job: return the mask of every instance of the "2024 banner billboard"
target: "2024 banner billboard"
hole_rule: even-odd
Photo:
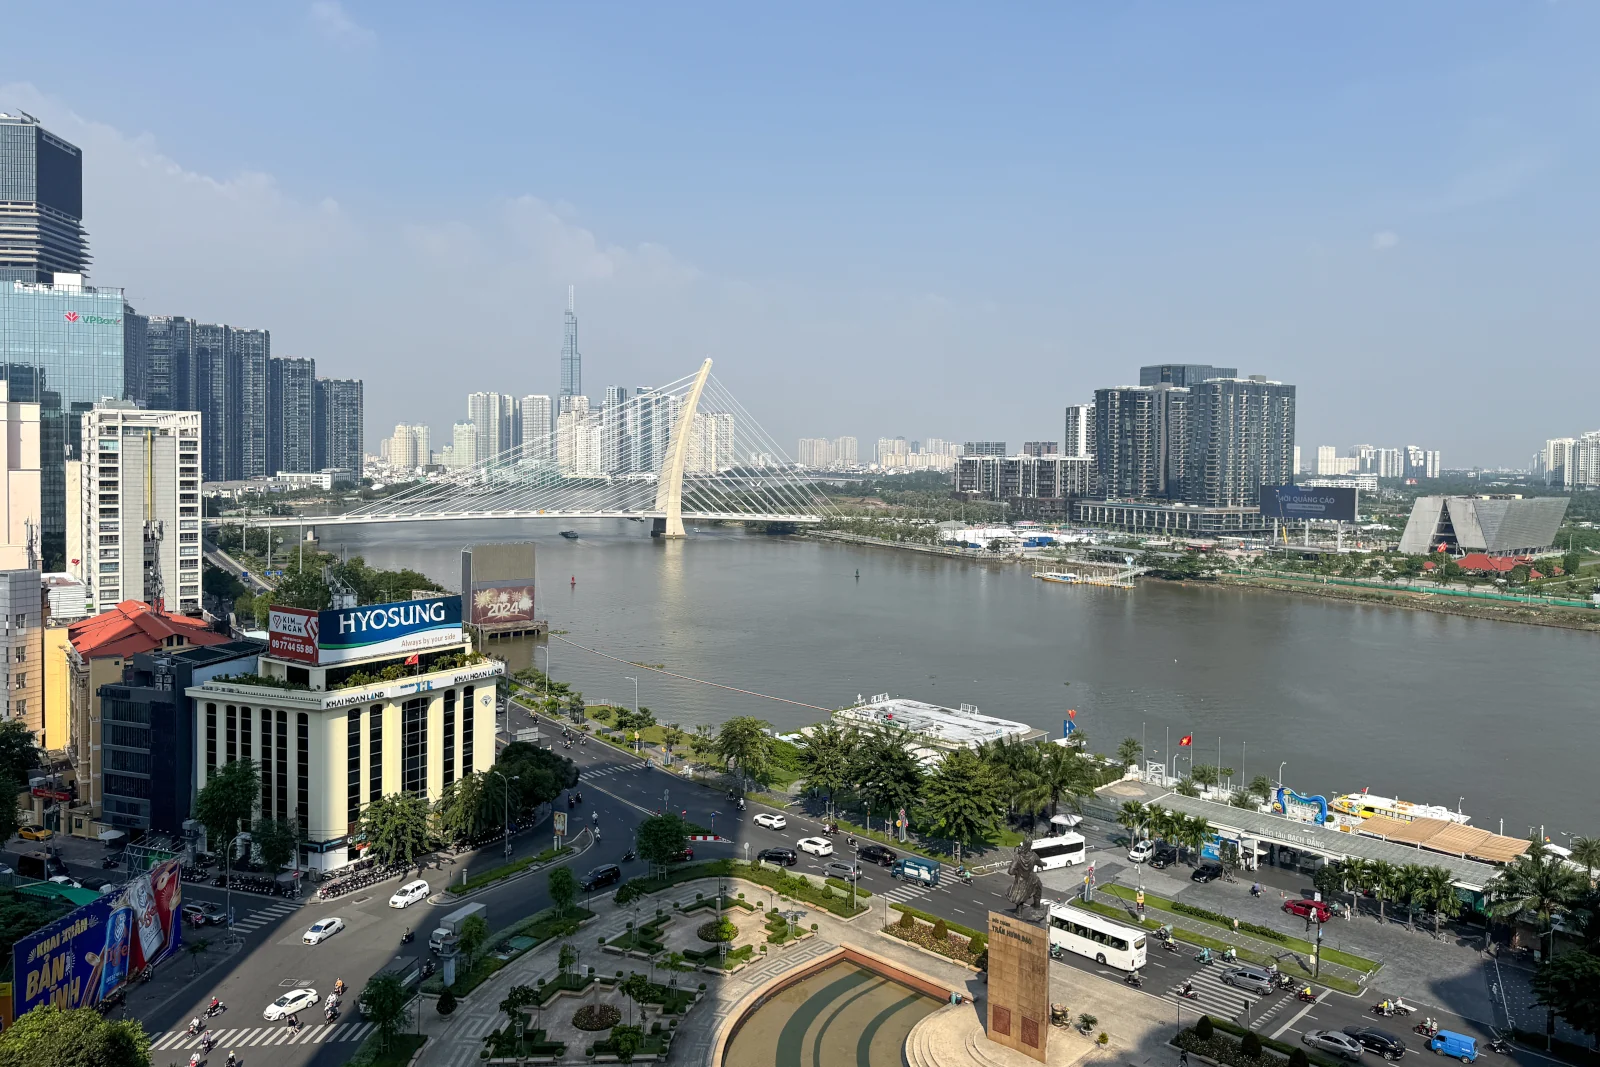
[[[16,1017],[47,1003],[65,1009],[91,1007],[104,1001],[144,968],[174,955],[181,943],[181,886],[178,861],[170,860],[149,869],[116,892],[86,905],[15,943],[13,995]]]

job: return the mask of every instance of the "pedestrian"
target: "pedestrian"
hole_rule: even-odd
[[[1182,1067],[1187,1067],[1189,1062],[1186,1050],[1180,1050],[1180,1058],[1179,1062]]]
[[[1236,935],[1240,932],[1240,921],[1236,916],[1233,920],[1233,930]]]

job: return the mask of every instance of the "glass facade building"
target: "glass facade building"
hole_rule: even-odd
[[[0,114],[0,284],[11,281],[50,282],[55,273],[86,273],[89,260],[86,235],[82,227],[82,153],[77,147],[48,132],[32,116]]]
[[[66,537],[66,460],[82,458],[80,417],[102,398],[122,399],[128,392],[126,353],[131,343],[141,350],[147,321],[126,305],[122,288],[82,286],[80,275],[59,275],[54,283],[0,282],[0,377],[8,382],[10,400],[40,404],[41,508],[41,544],[46,570],[65,570]]]
[[[359,484],[364,464],[364,387],[361,379],[322,379],[315,382],[314,431],[315,450],[313,469],[318,471],[333,468],[349,470],[354,480]],[[425,447],[420,462],[426,462]]]

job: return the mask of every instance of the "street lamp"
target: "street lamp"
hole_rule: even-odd
[[[542,649],[545,653],[544,690],[544,699],[548,702],[549,694],[550,668],[550,647],[548,644]]]
[[[1284,777],[1283,779],[1284,768],[1286,765],[1286,760],[1280,763],[1278,775],[1278,784],[1281,789],[1284,785]]]
[[[637,752],[642,750],[642,742],[638,740],[638,733],[637,718],[639,714],[639,704],[638,681],[636,677],[625,676],[625,680],[632,681],[634,688],[634,704],[635,728],[636,739],[635,742]]]
[[[505,856],[509,860],[512,849],[510,840],[509,803],[510,783],[519,780],[519,776],[507,776],[502,772],[490,768],[487,772],[501,777],[506,784],[503,796],[503,822],[505,839],[504,850]]]

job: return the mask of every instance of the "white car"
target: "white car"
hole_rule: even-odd
[[[49,878],[49,882],[69,888],[82,888],[82,885],[77,880],[65,875],[57,875]]]
[[[801,838],[797,843],[800,850],[807,853],[818,856],[828,856],[834,854],[834,847],[826,838],[820,837]]]
[[[345,928],[343,920],[337,917],[329,917],[314,923],[303,936],[303,943],[310,945],[315,945]]]
[[[267,1021],[279,1021],[293,1014],[316,1006],[319,1002],[319,993],[314,988],[298,988],[284,994],[265,1008],[262,1014],[263,1019]]]
[[[1155,846],[1152,840],[1142,839],[1132,845],[1127,854],[1127,859],[1134,863],[1142,863],[1148,861],[1153,854]]]
[[[403,909],[421,900],[425,899],[429,892],[429,884],[424,880],[418,879],[402,886],[392,895],[388,903],[391,908]]]
[[[775,830],[783,830],[786,826],[786,817],[780,814],[763,812],[754,816],[753,821],[756,825]]]

